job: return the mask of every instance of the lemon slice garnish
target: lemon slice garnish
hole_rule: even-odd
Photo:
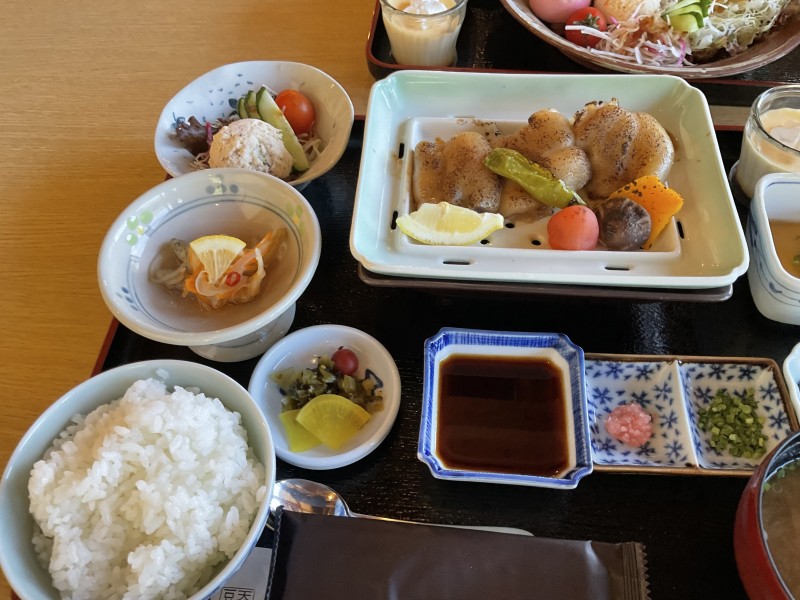
[[[338,450],[358,432],[371,417],[367,411],[347,398],[334,394],[324,394],[314,398],[301,408],[295,417],[296,421],[305,428],[314,436],[331,449]]]
[[[246,243],[234,237],[225,235],[209,235],[194,240],[189,244],[191,249],[202,264],[208,275],[209,281],[213,284],[217,283],[231,265],[245,248]]]
[[[469,245],[484,239],[493,232],[504,227],[504,220],[501,214],[495,213],[479,213],[470,209],[453,205],[446,202],[441,202],[437,204],[429,203],[423,204],[418,210],[398,218],[396,222],[400,230],[410,237],[425,244],[438,245]]]

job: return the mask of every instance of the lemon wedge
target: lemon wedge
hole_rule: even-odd
[[[323,394],[312,399],[300,409],[295,418],[296,422],[305,428],[325,445],[334,450],[338,450],[358,432],[371,417],[367,411],[345,397],[334,394]]]
[[[202,264],[208,275],[209,280],[212,284],[216,284],[231,265],[245,248],[246,243],[234,237],[225,235],[210,235],[195,239],[188,245]]]
[[[303,452],[319,445],[320,441],[309,431],[296,421],[296,417],[300,410],[298,409],[286,411],[279,414],[279,417],[284,427],[290,451],[295,452]]]
[[[479,213],[470,209],[453,205],[446,202],[441,202],[437,204],[429,203],[423,204],[418,210],[398,218],[396,222],[400,230],[410,237],[422,243],[434,245],[469,245],[484,239],[493,232],[504,227],[504,220],[501,214],[495,213]]]

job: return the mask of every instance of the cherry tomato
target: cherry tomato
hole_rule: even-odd
[[[566,21],[565,26],[582,26],[592,28],[602,32],[607,30],[607,21],[605,16],[598,9],[591,7],[587,7],[578,10],[571,14]],[[600,41],[600,37],[577,30],[566,29],[565,36],[567,40],[577,45],[584,47],[594,47]]]
[[[299,135],[310,132],[315,122],[315,110],[311,101],[298,90],[288,89],[281,92],[276,96],[275,101],[278,106],[283,112],[287,120],[295,133]]]
[[[572,205],[560,210],[549,219],[547,227],[550,248],[565,250],[589,250],[596,247],[599,237],[599,224],[595,213],[585,205]]]
[[[337,351],[333,353],[331,358],[336,370],[346,375],[352,375],[358,370],[358,359],[356,355],[353,351],[343,347],[339,347]]]

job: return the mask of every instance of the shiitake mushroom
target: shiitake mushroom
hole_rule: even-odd
[[[600,226],[600,241],[608,248],[612,250],[632,250],[639,249],[649,237],[651,229],[651,217],[645,208],[631,199],[624,197],[615,197],[604,201],[594,207]]]

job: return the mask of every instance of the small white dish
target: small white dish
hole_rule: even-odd
[[[315,133],[322,141],[322,153],[301,176],[288,182],[299,189],[328,171],[337,163],[346,149],[354,118],[353,105],[344,88],[331,77],[313,66],[290,61],[247,61],[222,66],[200,76],[185,87],[170,100],[162,111],[156,127],[154,143],[156,155],[163,168],[171,175],[175,177],[197,170],[192,165],[194,156],[171,136],[179,121],[194,116],[202,123],[212,122],[221,117],[226,117],[235,112],[238,99],[251,89],[256,90],[265,85],[276,92],[291,88],[302,92],[314,105],[316,116]]]
[[[371,453],[387,436],[398,414],[401,395],[400,376],[395,362],[383,345],[371,336],[359,330],[341,325],[328,324],[308,327],[291,333],[271,347],[258,362],[252,374],[248,388],[250,393],[266,416],[272,432],[276,455],[287,463],[303,468],[321,470],[338,468],[354,463]],[[288,368],[314,368],[320,355],[331,355],[341,346],[354,350],[359,360],[359,368],[356,375],[361,378],[370,377],[376,380],[383,397],[383,409],[375,413],[359,432],[342,449],[335,451],[321,445],[301,453],[291,451],[279,418],[282,409],[280,388],[271,378],[272,373]]]
[[[165,181],[143,194],[125,209],[111,226],[102,244],[98,259],[98,279],[103,299],[116,318],[131,330],[149,339],[169,344],[186,346],[203,357],[222,362],[240,361],[258,356],[291,328],[296,302],[313,278],[321,252],[321,232],[313,208],[299,191],[281,180],[259,172],[242,169],[207,169]],[[262,284],[260,294],[249,303],[225,306],[217,310],[202,310],[194,298],[184,298],[149,279],[149,270],[154,260],[165,252],[172,238],[190,241],[204,235],[222,234],[235,236],[252,246],[269,231],[280,227],[287,229],[285,246]]]
[[[509,484],[572,490],[583,477],[590,474],[593,468],[590,444],[585,389],[583,351],[564,335],[548,333],[508,332],[444,328],[426,341],[423,387],[423,400],[417,456],[430,470],[435,478],[462,481]],[[441,364],[452,356],[491,358],[540,358],[560,372],[568,455],[565,467],[556,475],[548,476],[514,472],[509,468],[470,469],[449,465],[440,450],[439,439],[442,428],[452,425],[440,417]],[[459,437],[466,435],[477,440],[485,440],[498,438],[491,428],[459,424],[454,430]],[[529,431],[504,429],[508,435],[528,435]],[[554,440],[559,432],[549,432]],[[505,452],[516,445],[511,443]]]
[[[800,233],[800,174],[779,173],[763,176],[756,185],[755,194],[751,203],[747,226],[747,241],[751,256],[748,277],[751,292],[755,305],[764,316],[775,321],[800,326],[800,279],[787,272],[782,265],[778,255],[770,224],[770,220],[793,222]]]
[[[664,467],[683,467],[696,464],[690,430],[681,392],[681,384],[677,361],[626,361],[594,360],[586,359],[586,377],[593,460],[597,466]],[[605,419],[616,407],[635,401],[652,417],[653,437],[640,447],[628,446],[612,437],[605,428]]]
[[[796,426],[788,413],[782,388],[775,377],[779,375],[777,365],[749,362],[694,362],[687,360],[681,364],[681,373],[687,410],[699,466],[706,469],[753,471],[767,454],[789,435]],[[699,430],[698,421],[699,411],[706,407],[720,389],[733,397],[742,397],[751,390],[754,395],[758,416],[764,420],[762,431],[766,435],[765,454],[755,458],[735,457],[726,452],[717,452],[710,444],[710,434]]]
[[[409,71],[398,71],[373,85],[366,118],[363,149],[350,238],[351,253],[367,270],[381,275],[455,280],[683,289],[708,289],[729,285],[746,272],[749,258],[741,225],[728,184],[706,98],[702,93],[680,78],[664,75],[561,75]],[[431,246],[415,243],[396,227],[396,217],[411,212],[411,174],[414,146],[418,140],[450,135],[456,129],[464,130],[495,123],[505,128],[524,125],[533,111],[551,108],[570,118],[589,101],[616,99],[623,108],[652,114],[676,140],[677,157],[668,177],[668,184],[686,200],[670,230],[661,235],[653,251],[622,252],[604,251],[565,251],[534,245],[536,223],[530,232],[517,227],[492,233],[487,243],[461,247]]]

